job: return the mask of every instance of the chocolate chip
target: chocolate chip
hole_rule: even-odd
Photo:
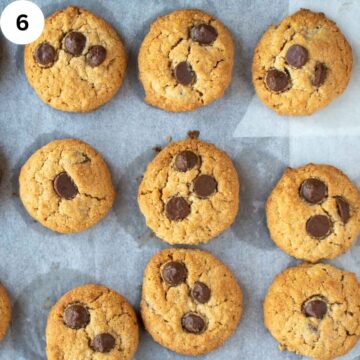
[[[196,282],[191,290],[191,297],[198,302],[202,304],[203,304],[209,301],[211,293],[211,292],[208,286],[202,282],[198,282],[200,281]]]
[[[185,62],[181,62],[175,67],[174,71],[174,75],[176,79],[180,84],[185,85],[189,85],[195,81],[195,74],[191,66],[188,62],[184,61]]]
[[[172,197],[167,203],[165,207],[166,214],[169,219],[173,221],[179,221],[183,220],[189,215],[191,210],[190,205],[183,197],[177,196],[176,197]]]
[[[43,66],[49,67],[50,66],[55,62],[56,56],[56,51],[54,47],[48,43],[47,42],[43,42],[36,47],[34,54],[34,58],[37,63]]]
[[[103,334],[96,335],[94,339],[93,339],[91,343],[91,347],[94,351],[102,353],[107,353],[111,351],[115,346],[115,340],[113,336],[111,334],[107,333],[101,333]]]
[[[86,56],[86,62],[89,66],[94,67],[98,66],[102,64],[106,58],[107,52],[105,48],[100,45],[91,46]]]
[[[305,316],[308,317],[314,317],[318,319],[323,319],[327,312],[327,305],[325,301],[321,299],[315,298],[314,300],[310,299],[305,302],[302,307],[302,311]]]
[[[268,70],[265,81],[266,81],[266,84],[270,91],[276,92],[280,92],[285,90],[288,88],[290,81],[289,75],[287,73],[273,68],[273,69]]]
[[[320,87],[325,81],[327,73],[327,68],[323,63],[317,62],[315,66],[314,73],[314,75],[312,79],[312,84],[313,86]]]
[[[314,178],[309,178],[302,183],[300,189],[300,195],[303,199],[312,204],[317,204],[322,202],[327,196],[327,187],[324,182],[318,179]]]
[[[72,31],[65,36],[64,43],[65,51],[73,55],[74,56],[80,56],[82,53],[85,47],[86,42],[86,38],[81,32],[73,31]]]
[[[328,216],[322,215],[316,215],[309,218],[306,224],[306,230],[309,235],[315,238],[321,239],[329,235],[331,228],[331,224],[330,220]]]
[[[194,153],[191,151],[186,151],[188,150],[178,153],[175,159],[175,166],[178,171],[185,172],[193,168],[198,164],[199,160],[198,156]]]
[[[207,175],[201,175],[196,178],[195,179],[193,183],[193,188],[196,195],[202,198],[204,198],[208,197],[214,193],[217,189],[217,182],[214,177]]]
[[[55,191],[58,195],[58,196],[67,200],[71,200],[71,199],[75,198],[78,193],[78,191],[77,187],[73,181],[70,177],[66,172],[63,172],[58,174],[55,178],[53,182],[53,186]]]
[[[162,277],[166,282],[172,286],[176,286],[186,281],[187,275],[187,270],[184,264],[180,262],[176,261],[172,261],[165,264],[162,270]]]
[[[202,317],[194,313],[188,313],[182,317],[181,322],[183,329],[189,333],[198,334],[204,331],[205,327],[205,322]]]
[[[216,39],[218,35],[216,30],[213,26],[206,24],[198,24],[200,25],[193,26],[190,31],[190,36],[192,40],[201,44],[202,45],[208,45],[214,42]]]
[[[90,320],[90,314],[88,310],[83,306],[79,304],[74,304],[67,307],[64,313],[63,318],[65,325],[72,329],[77,329],[84,328],[89,324]]]
[[[198,139],[200,134],[200,131],[196,130],[190,130],[189,132],[188,130],[187,136],[188,134],[188,138],[193,139]]]
[[[286,63],[296,68],[300,68],[305,65],[308,60],[308,50],[304,47],[300,45],[292,45],[288,50],[286,54]]]
[[[340,196],[336,196],[335,199],[338,213],[343,223],[346,224],[348,221],[350,217],[350,208],[348,203],[344,198]]]

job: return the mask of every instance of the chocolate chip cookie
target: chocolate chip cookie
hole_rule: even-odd
[[[316,262],[320,259],[331,259],[347,251],[357,238],[360,228],[360,194],[356,187],[345,174],[335,167],[327,165],[308,164],[296,169],[288,168],[272,192],[266,203],[266,210],[267,222],[271,237],[280,248],[292,256],[312,262]]]
[[[303,9],[282,20],[280,24],[271,26],[265,33],[256,47],[253,60],[253,83],[260,99],[269,107],[281,115],[309,115],[329,104],[333,100],[344,92],[348,84],[352,68],[352,50],[346,39],[334,22],[330,20],[322,13],[315,13],[309,10]]]
[[[10,325],[12,314],[11,304],[10,299],[6,290],[2,284],[0,282],[0,342],[4,338]]]
[[[30,84],[42,100],[49,105],[59,110],[74,112],[85,112],[92,111],[111,100],[122,84],[126,68],[126,56],[123,44],[115,30],[104,20],[84,9],[71,6],[65,9],[58,11],[46,19],[44,31],[36,41],[26,46],[24,58],[26,76]]]
[[[110,172],[101,155],[89,145],[77,139],[63,139],[51,142],[34,153],[27,161],[21,169],[19,181],[20,189],[20,197],[26,209],[32,217],[51,230],[63,233],[71,233],[83,231],[99,222],[111,209],[116,194],[113,186]]]
[[[138,327],[136,315],[133,309],[126,299],[114,291],[103,286],[90,284],[69,290],[53,307],[48,318],[46,332],[46,351],[48,360],[59,360],[68,359],[85,360],[90,359],[129,360],[133,358],[138,345]]]
[[[218,20],[199,10],[176,10],[165,16],[159,17],[152,25],[141,46],[138,59],[139,67],[139,76],[145,91],[145,101],[152,105],[168,111],[178,112],[192,110],[208,104],[224,95],[225,91],[230,84],[234,59],[234,47],[231,35],[227,28]]]
[[[204,251],[191,249],[167,249],[156,254],[150,261],[145,269],[142,292],[141,313],[145,328],[153,338],[159,344],[181,354],[192,355],[205,354],[221,346],[234,332],[240,320],[242,312],[242,292],[235,278],[229,269],[219,260],[209,253]]]
[[[276,277],[269,289],[264,302],[264,319],[265,325],[272,335],[280,344],[280,349],[292,351],[305,356],[321,360],[330,360],[349,352],[359,339],[360,335],[360,286],[354,274],[340,270],[330,265],[320,264],[313,265],[309,264],[304,264],[286,270]]]
[[[220,234],[234,222],[239,207],[239,183],[236,170],[232,162],[225,152],[221,151],[213,145],[196,139],[188,139],[169,145],[163,149],[149,165],[145,173],[138,192],[138,201],[140,209],[146,219],[147,224],[159,238],[171,244],[195,244],[206,242]]]

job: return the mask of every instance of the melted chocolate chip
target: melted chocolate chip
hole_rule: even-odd
[[[63,318],[65,325],[72,329],[77,329],[84,328],[89,324],[90,320],[90,314],[88,310],[83,306],[79,304],[74,304],[67,307],[64,312]]]
[[[315,215],[311,217],[307,220],[306,226],[306,230],[309,235],[315,238],[320,239],[324,238],[324,237],[328,236],[331,230],[331,224],[330,220],[328,216],[322,215]]]
[[[327,198],[327,187],[324,182],[318,179],[314,178],[309,178],[302,183],[300,189],[300,195],[303,199],[312,204],[316,204],[320,203]]]
[[[213,26],[206,24],[198,24],[200,25],[193,26],[190,31],[190,36],[192,40],[201,44],[202,45],[208,45],[214,42],[216,39],[218,35],[216,30]]]
[[[165,207],[165,211],[168,218],[169,219],[173,221],[179,221],[183,220],[190,214],[191,210],[190,204],[182,197],[178,196],[174,197],[172,197],[167,203]]]
[[[193,185],[194,193],[198,196],[202,198],[206,198],[213,194],[217,189],[217,182],[214,177],[207,175],[201,175],[194,179]]]
[[[198,164],[199,160],[198,156],[194,153],[191,151],[186,151],[188,150],[184,151],[183,151],[178,154],[177,155],[175,159],[175,166],[178,171],[185,172],[193,168]]]
[[[288,50],[286,54],[286,63],[296,68],[300,68],[305,65],[308,60],[308,50],[304,47],[300,45],[292,45]]]
[[[76,31],[72,31],[65,36],[64,41],[64,45],[65,51],[69,53],[74,56],[80,56],[82,53],[85,47],[86,41],[86,37],[80,32]]]
[[[202,317],[194,313],[188,313],[182,317],[181,322],[183,329],[189,333],[198,334],[204,331],[205,327],[205,322]]]
[[[113,336],[111,334],[107,333],[101,333],[103,334],[96,335],[94,339],[93,339],[91,343],[91,347],[94,351],[102,353],[107,353],[111,351],[115,346],[115,340]]]
[[[308,317],[314,317],[318,319],[323,319],[327,312],[327,305],[325,301],[321,299],[317,298],[311,298],[305,302],[302,307],[302,311],[305,316]]]
[[[44,43],[39,44],[35,50],[34,54],[34,58],[37,63],[43,66],[50,67],[55,62],[56,58],[56,51],[54,47],[48,43],[46,42],[42,42]]]
[[[198,302],[202,304],[206,303],[208,302],[210,298],[211,292],[208,286],[202,282],[198,282],[200,281],[196,282],[191,290],[191,297]]]
[[[287,73],[273,68],[273,69],[268,70],[265,80],[267,86],[270,91],[275,92],[280,92],[285,91],[288,87],[290,83],[290,79],[288,74]]]
[[[165,264],[162,270],[162,277],[168,284],[172,286],[176,286],[186,281],[187,275],[187,270],[184,264],[180,262],[176,261],[172,261]]]
[[[340,196],[336,196],[335,199],[338,213],[343,223],[346,224],[348,221],[350,217],[350,208],[348,203],[344,198]]]
[[[89,66],[94,67],[98,66],[102,64],[106,58],[107,52],[105,48],[100,45],[91,46],[86,56],[86,62]]]
[[[312,85],[316,87],[320,87],[325,81],[327,73],[327,70],[326,66],[322,63],[319,62],[315,64],[314,75],[312,79]]]
[[[196,76],[191,66],[188,62],[184,61],[185,62],[181,62],[175,67],[174,71],[174,75],[176,79],[180,84],[185,85],[189,85],[195,81]]]
[[[66,172],[62,172],[56,176],[53,182],[53,186],[55,191],[58,195],[58,196],[67,200],[71,200],[71,199],[75,198],[78,193],[78,191],[77,187],[73,181],[70,177]]]

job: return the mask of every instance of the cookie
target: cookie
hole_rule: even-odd
[[[146,223],[159,238],[171,244],[196,244],[206,242],[220,234],[234,222],[239,206],[239,182],[236,170],[232,162],[225,152],[221,151],[213,145],[196,139],[189,139],[171,144],[162,150],[148,166],[138,191],[138,201],[140,209],[146,219]]]
[[[320,264],[313,265],[309,264],[305,264],[295,267],[289,268],[276,277],[269,289],[264,302],[264,321],[266,327],[280,344],[279,348],[283,350],[287,349],[301,355],[320,360],[330,360],[347,353],[356,343],[360,336],[360,286],[354,274],[336,268],[330,265]]]
[[[20,197],[26,209],[30,215],[44,226],[54,231],[62,233],[71,233],[83,231],[98,223],[109,211],[113,204],[116,194],[113,186],[110,172],[101,155],[89,145],[77,139],[64,139],[51,142],[35,152],[27,161],[22,168],[19,176]]]
[[[143,283],[141,305],[141,313],[145,328],[157,343],[173,351],[187,355],[198,355],[207,353],[221,346],[233,334],[240,320],[242,312],[242,293],[240,287],[232,273],[222,262],[208,252],[192,249],[167,249],[156,254],[149,262],[145,270]]]
[[[290,168],[286,170],[266,202],[266,216],[271,238],[280,248],[291,256],[311,262],[315,262],[321,259],[331,259],[347,251],[355,241],[360,231],[360,194],[356,187],[345,174],[335,167],[328,165],[309,164],[295,169]]]
[[[46,351],[48,360],[60,360],[67,359],[86,360],[90,359],[97,360],[103,359],[114,360],[128,360],[133,358],[138,345],[138,325],[136,315],[133,309],[126,299],[114,291],[103,286],[90,284],[69,290],[53,307],[48,318],[46,330]]]
[[[30,84],[43,101],[54,108],[59,110],[73,112],[86,112],[94,110],[111,100],[122,84],[127,64],[125,51],[122,41],[110,24],[85,9],[71,6],[65,9],[56,12],[46,19],[44,31],[38,39],[25,47],[24,58],[25,73]]]
[[[264,34],[255,49],[252,70],[253,84],[260,99],[269,107],[281,115],[309,115],[324,107],[344,92],[348,84],[352,68],[352,50],[346,39],[334,22],[330,20],[322,13],[315,13],[309,10],[303,9],[284,19],[277,25],[272,25]]]
[[[0,283],[0,341],[4,339],[5,336],[10,325],[12,315],[12,311],[10,299],[4,286]]]
[[[227,28],[218,20],[200,10],[189,9],[175,11],[165,16],[160,17],[153,23],[140,48],[138,60],[139,76],[145,91],[145,101],[152,105],[168,111],[177,112],[193,110],[206,105],[223,96],[231,81],[234,58],[234,47],[231,35]]]

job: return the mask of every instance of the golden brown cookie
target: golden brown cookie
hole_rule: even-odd
[[[352,67],[352,50],[346,39],[334,22],[330,20],[322,13],[315,13],[309,10],[302,9],[294,14],[284,19],[277,25],[272,25],[264,34],[256,47],[253,60],[253,83],[260,99],[269,107],[281,115],[309,115],[327,105],[338,96],[343,93],[347,86],[350,78]]]
[[[131,305],[120,295],[114,291],[103,286],[90,284],[69,290],[53,307],[48,318],[46,330],[46,351],[48,360],[61,360],[65,359],[74,360],[98,360],[102,359],[115,360],[129,360],[133,358],[138,345],[138,327],[136,315]]]
[[[110,24],[85,9],[72,6],[56,12],[46,19],[44,31],[38,39],[25,47],[24,62],[26,75],[30,84],[42,100],[49,105],[59,110],[74,112],[85,112],[92,111],[111,100],[122,84],[126,68],[126,54],[121,40]]]
[[[230,32],[221,22],[202,11],[193,9],[175,11],[165,16],[159,17],[152,25],[141,46],[138,59],[139,67],[139,76],[145,91],[145,101],[152,105],[168,111],[178,112],[192,110],[208,104],[223,96],[231,81],[234,55],[234,46]]]
[[[77,139],[63,139],[51,142],[35,152],[27,161],[22,168],[19,176],[20,197],[29,214],[47,228],[62,233],[71,233],[83,231],[99,222],[111,209],[116,194],[113,186],[110,172],[101,155],[89,145]]]
[[[221,346],[233,334],[240,320],[242,312],[242,292],[235,278],[229,269],[219,260],[209,253],[204,251],[191,249],[167,249],[156,254],[150,261],[145,270],[143,284],[141,306],[141,314],[146,329],[157,343],[181,354],[192,355],[205,354]]]
[[[347,251],[355,241],[360,231],[360,194],[356,187],[345,174],[335,167],[328,165],[308,164],[296,169],[288,168],[273,190],[266,203],[266,210],[267,222],[271,238],[282,250],[294,257],[312,262],[322,259],[331,259]]]
[[[12,311],[10,299],[6,290],[0,282],[0,342],[4,338],[10,325],[12,315]]]
[[[330,360],[349,352],[359,339],[360,335],[360,286],[354,274],[336,268],[330,265],[320,264],[313,265],[305,264],[295,267],[289,268],[277,276],[270,287],[264,302],[264,319],[265,325],[272,335],[280,343],[279,350],[287,350],[319,360]]]
[[[226,153],[220,150],[213,145],[196,139],[189,139],[171,144],[164,148],[148,166],[138,191],[138,201],[140,209],[146,219],[147,224],[159,238],[171,244],[196,244],[209,241],[231,226],[237,214],[239,205],[239,182],[236,170],[231,160]]]

